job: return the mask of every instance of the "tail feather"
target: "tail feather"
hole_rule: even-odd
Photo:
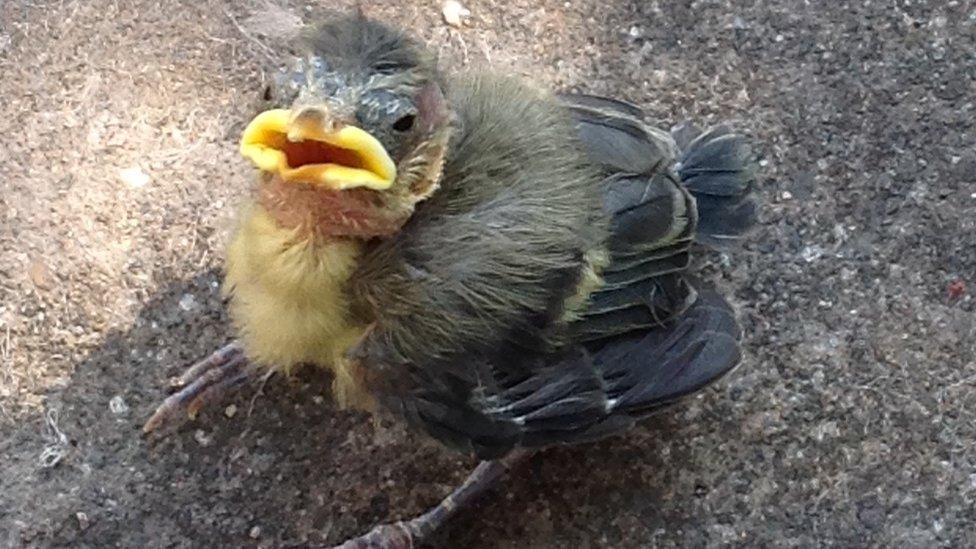
[[[689,141],[684,149],[677,167],[677,171],[682,183],[696,199],[699,216],[696,238],[700,243],[721,249],[726,248],[744,236],[755,223],[758,215],[758,199],[755,192],[756,184],[756,169],[751,149],[743,136],[735,133],[725,126],[716,126]],[[675,141],[686,142],[688,131],[685,127],[675,131]]]

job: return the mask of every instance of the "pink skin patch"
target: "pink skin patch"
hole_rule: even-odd
[[[406,221],[410,213],[391,211],[378,192],[365,189],[333,190],[285,181],[273,176],[260,187],[259,202],[278,223],[284,227],[298,228],[322,237],[348,237],[369,238],[394,234]]]
[[[446,122],[449,113],[445,99],[439,85],[435,83],[428,83],[419,91],[415,99],[415,103],[418,110],[418,116],[421,122],[419,129],[421,134],[427,135]]]

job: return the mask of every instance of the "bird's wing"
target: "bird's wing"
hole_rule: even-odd
[[[739,362],[739,329],[730,306],[716,293],[704,290],[687,311],[672,323],[650,330],[632,332],[592,350],[577,345],[558,358],[540,358],[529,376],[513,377],[474,356],[476,379],[464,379],[420,368],[409,368],[415,390],[397,395],[386,404],[413,424],[451,447],[473,452],[485,459],[500,456],[515,448],[533,448],[595,440],[624,431],[637,420],[707,386],[733,368]],[[455,384],[467,387],[474,382],[474,391],[459,391]]]
[[[581,341],[595,341],[663,324],[685,311],[695,301],[696,293],[684,276],[690,261],[689,251],[695,236],[698,219],[695,200],[683,185],[674,169],[677,146],[669,134],[646,123],[642,111],[636,106],[616,100],[589,95],[561,94],[559,98],[575,120],[579,131],[578,136],[592,162],[600,167],[605,176],[602,186],[604,207],[611,219],[611,234],[609,240],[610,263],[603,270],[603,286],[590,296],[589,305],[574,324],[574,334]]]
[[[556,96],[577,124],[578,138],[588,152],[590,160],[609,173],[649,174],[667,170],[674,161],[677,153],[676,143],[668,133],[646,123],[643,111],[639,107],[619,100],[584,94],[561,93]]]
[[[610,260],[602,272],[603,285],[590,295],[589,303],[572,326],[573,332],[581,341],[593,341],[659,325],[679,315],[694,301],[696,292],[686,279],[686,270],[690,262],[690,248],[694,237],[697,218],[694,201],[669,172],[661,172],[651,175],[613,175],[605,183],[605,207],[611,214]]]

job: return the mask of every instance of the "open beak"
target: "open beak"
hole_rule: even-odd
[[[348,125],[335,129],[324,123],[325,116],[304,116],[308,111],[297,113],[287,109],[276,109],[263,112],[253,119],[244,130],[239,151],[260,169],[278,175],[284,180],[323,186],[330,189],[339,190],[363,187],[375,190],[389,189],[396,177],[396,166],[381,143],[369,133],[357,127]]]

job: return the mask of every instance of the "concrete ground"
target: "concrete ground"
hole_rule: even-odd
[[[620,96],[642,105],[662,124],[730,120],[755,139],[762,159],[763,221],[744,252],[730,256],[717,277],[739,309],[746,335],[744,365],[724,382],[621,438],[541,453],[435,541],[442,547],[792,547],[837,546],[963,547],[976,545],[976,236],[976,56],[976,5],[971,1],[812,2],[798,0],[647,2],[465,0],[473,15],[462,29],[444,25],[439,1],[367,3],[366,12],[419,33],[453,67],[484,67],[526,74],[546,84]],[[165,393],[166,379],[231,337],[217,288],[227,227],[251,180],[251,170],[236,152],[236,138],[256,105],[267,70],[297,24],[352,2],[223,1],[17,0],[0,3],[0,545],[14,547],[299,547],[340,541],[379,522],[413,515],[443,497],[474,463],[397,428],[332,408],[326,381],[309,374],[292,382],[273,381],[156,445],[141,439],[138,428]]]

